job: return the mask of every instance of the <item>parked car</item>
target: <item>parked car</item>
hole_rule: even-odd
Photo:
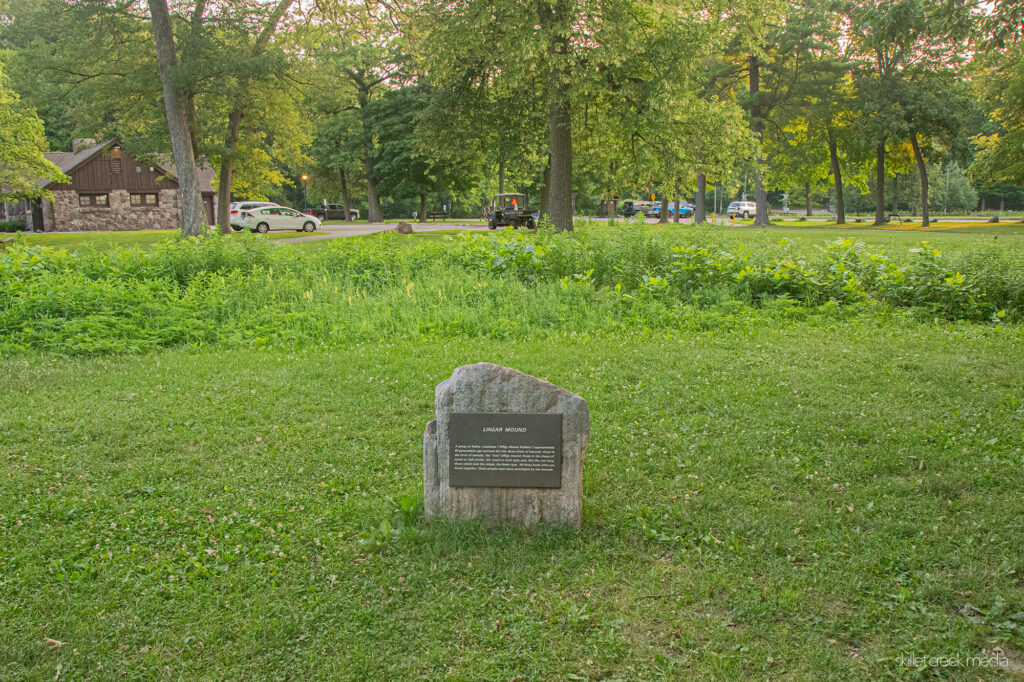
[[[735,219],[739,217],[746,219],[756,215],[756,203],[748,201],[739,201],[730,203],[726,212],[730,219]]]
[[[278,206],[272,202],[250,201],[240,201],[238,202],[232,202],[229,207],[229,222],[232,228],[236,231],[240,231],[244,229],[241,222],[243,212],[252,210],[259,207]]]
[[[685,203],[680,206],[679,212],[681,218],[689,218],[693,216],[694,212],[694,206]],[[669,204],[669,214],[674,216],[675,212],[675,203],[673,202]]]
[[[291,208],[274,205],[266,207],[258,207],[242,213],[241,225],[253,232],[265,233],[271,230],[289,230],[309,232],[315,232],[321,225],[321,220],[315,216],[304,214]]]
[[[350,209],[347,219],[346,217],[344,204],[327,204],[325,208],[321,206],[308,209],[307,214],[317,216],[321,221],[332,220],[358,220],[360,215],[359,210],[354,208]]]
[[[656,202],[658,203],[653,203],[647,206],[643,207],[642,211],[646,217],[660,217],[661,211],[661,206],[660,202]]]
[[[641,200],[637,201],[631,200],[623,201],[622,208],[622,215],[628,218],[640,213],[644,213],[651,207],[651,202]]]

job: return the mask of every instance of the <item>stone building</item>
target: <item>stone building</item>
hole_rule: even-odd
[[[181,211],[178,185],[172,164],[161,166],[140,161],[124,152],[118,140],[112,139],[99,144],[88,140],[75,140],[73,152],[49,152],[44,155],[72,179],[70,184],[54,183],[42,178],[36,186],[52,191],[53,201],[42,199],[9,203],[0,212],[0,219],[25,221],[27,231],[114,231],[152,229],[180,229]],[[199,179],[207,222],[214,225],[216,212],[216,196],[212,187],[213,169],[202,166]]]

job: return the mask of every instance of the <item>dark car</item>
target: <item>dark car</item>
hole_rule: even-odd
[[[345,208],[343,204],[327,204],[324,206],[314,207],[308,210],[308,214],[315,216],[322,220],[359,220],[359,209],[351,209],[347,218],[346,217]]]

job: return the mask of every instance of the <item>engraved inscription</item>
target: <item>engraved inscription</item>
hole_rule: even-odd
[[[561,414],[479,413],[452,413],[449,422],[449,477],[451,486],[506,487],[561,487]]]
[[[452,450],[453,466],[457,469],[471,471],[530,471],[553,472],[556,467],[556,451],[554,446],[538,446],[509,444],[487,445],[456,444]]]

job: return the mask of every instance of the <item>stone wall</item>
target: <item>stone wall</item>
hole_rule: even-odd
[[[44,220],[47,231],[116,231],[154,229],[180,229],[180,203],[176,190],[159,190],[158,207],[135,207],[130,205],[130,193],[125,190],[114,190],[109,193],[109,207],[80,207],[78,192],[70,190],[54,190],[54,202],[44,202]]]

